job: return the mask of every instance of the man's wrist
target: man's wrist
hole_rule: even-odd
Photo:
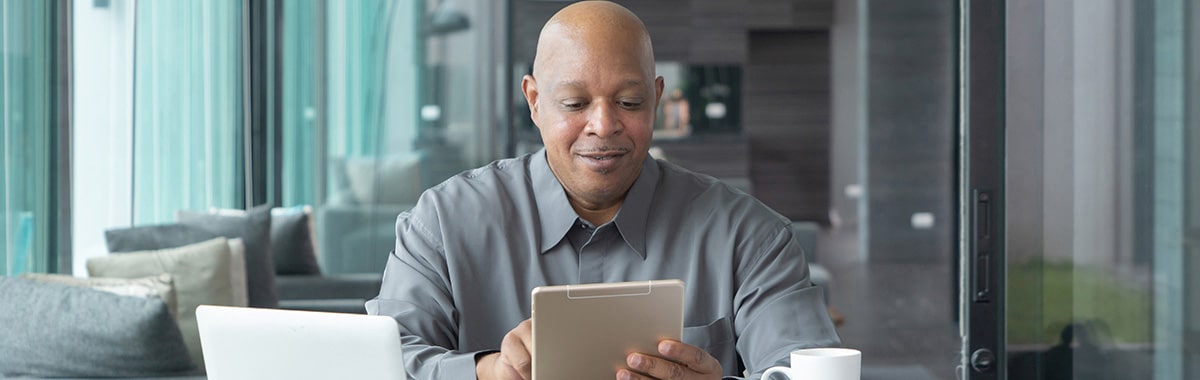
[[[475,354],[475,367],[476,379],[483,380],[489,380],[491,376],[490,368],[494,367],[494,362],[500,351],[481,351]]]

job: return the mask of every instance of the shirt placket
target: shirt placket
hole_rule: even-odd
[[[604,259],[606,244],[604,243],[606,235],[610,232],[608,226],[602,226],[599,228],[593,228],[583,223],[581,227],[591,235],[588,240],[579,251],[580,273],[580,279],[581,283],[594,283],[603,282],[604,274]]]

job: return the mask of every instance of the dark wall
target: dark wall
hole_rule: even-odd
[[[647,26],[654,44],[656,59],[660,61],[675,61],[696,64],[741,64],[747,62],[748,30],[828,30],[833,18],[833,0],[767,0],[745,1],[717,0],[621,0],[616,2],[625,6],[638,15]],[[561,1],[513,0],[514,11],[513,58],[515,62],[532,62],[540,29],[553,14],[570,3]]]
[[[915,0],[911,1],[871,1],[868,6],[867,146],[866,154],[869,233],[869,256],[872,261],[936,260],[950,257],[955,227],[954,154],[956,124],[955,113],[955,3],[947,1]],[[936,220],[931,229],[914,229],[911,224],[912,215],[918,212],[931,212]]]
[[[831,106],[829,33],[825,31],[750,32],[749,61],[745,66],[744,129],[750,144],[750,170],[755,196],[791,219],[827,222],[829,213],[831,178],[830,149],[830,114]]]
[[[830,53],[828,32],[833,18],[833,0],[767,0],[745,1],[713,0],[623,0],[618,2],[637,14],[647,26],[654,44],[656,60],[696,64],[738,65],[743,67],[744,89],[742,101],[742,139],[748,142],[749,157],[729,157],[727,161],[746,160],[755,196],[791,219],[828,222],[830,181]],[[538,33],[547,19],[570,2],[513,0],[513,60],[519,69],[533,61]],[[711,172],[707,167],[689,167],[699,172]],[[669,144],[678,150],[687,141]]]

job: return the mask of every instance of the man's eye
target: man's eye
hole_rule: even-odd
[[[560,104],[562,105],[562,107],[567,110],[578,110],[583,108],[584,107],[584,103],[580,102],[564,102]]]
[[[621,101],[617,104],[622,107],[624,108],[631,109],[635,109],[640,108],[642,104],[641,102],[627,101]]]

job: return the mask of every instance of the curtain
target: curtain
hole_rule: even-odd
[[[182,1],[137,1],[135,35],[134,98],[133,224],[173,222],[177,210],[215,207],[240,208],[245,204],[240,190],[244,182],[243,119],[242,0],[186,0]]]
[[[55,117],[57,110],[55,102],[55,18],[58,2],[44,1],[0,0],[0,154],[3,164],[0,168],[0,247],[0,275],[13,275],[29,272],[43,272],[50,269],[50,243],[54,224],[55,170]]]

